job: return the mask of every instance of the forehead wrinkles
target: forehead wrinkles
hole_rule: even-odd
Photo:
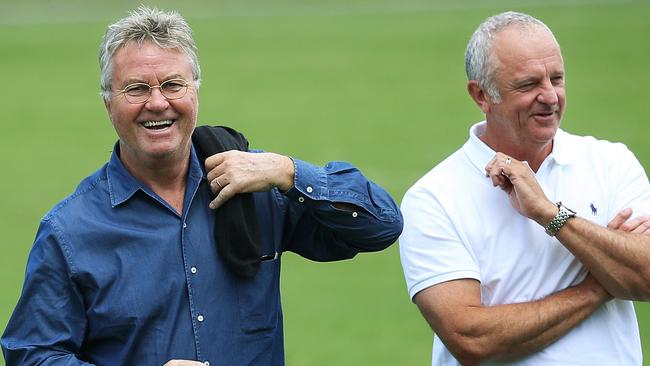
[[[154,84],[173,78],[181,78],[186,79],[191,78],[192,73],[192,69],[189,57],[177,49],[172,49],[162,48],[150,42],[145,42],[141,44],[130,42],[125,45],[116,51],[113,64],[113,81],[118,84],[123,85],[135,82],[144,82]]]
[[[494,72],[502,76],[506,76],[525,71],[532,71],[538,67],[549,72],[554,72],[563,71],[563,61],[559,45],[552,34],[544,28],[535,25],[531,26],[513,25],[496,34],[492,42],[490,55]]]

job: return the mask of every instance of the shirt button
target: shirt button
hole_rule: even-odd
[[[312,193],[313,192],[313,188],[310,186],[309,185],[306,189],[308,193]]]
[[[197,268],[195,267],[191,267],[190,271],[194,274],[197,273]]]
[[[303,198],[305,197],[299,197],[298,200],[300,203],[303,203],[305,199]]]
[[[357,212],[353,212],[352,215],[353,218],[355,218],[359,215],[358,214]]]
[[[204,320],[204,319],[203,315],[199,315],[198,314],[197,319],[199,322],[203,322]]]
[[[186,228],[187,226],[187,224],[185,223],[183,223],[183,228]]]
[[[204,365],[208,366],[211,364],[209,363],[211,362],[207,361],[202,362],[204,363]]]

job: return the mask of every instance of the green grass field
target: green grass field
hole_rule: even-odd
[[[626,143],[650,170],[650,123],[643,121],[650,115],[648,59],[650,55],[650,1],[582,0],[565,1],[437,0],[285,0],[215,1],[155,2],[165,9],[175,8],[185,15],[194,30],[204,75],[200,95],[200,124],[228,124],[244,132],[255,147],[295,156],[316,163],[337,160],[349,160],[390,191],[398,201],[413,182],[465,141],[468,127],[482,117],[465,92],[463,52],[472,31],[485,17],[509,9],[528,12],[544,20],[554,31],[563,48],[567,73],[568,109],[562,126],[569,131]],[[20,292],[26,260],[39,219],[83,178],[106,161],[116,138],[98,94],[97,48],[106,25],[136,5],[126,0],[117,2],[0,0],[0,67],[5,88],[0,90],[1,119],[0,152],[2,159],[0,240],[0,327],[3,331]],[[429,365],[432,334],[407,296],[396,245],[385,251],[338,263],[316,264],[290,254],[284,257],[282,283],[287,365]],[[650,352],[650,304],[637,304],[645,352]]]

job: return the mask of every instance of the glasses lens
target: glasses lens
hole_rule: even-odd
[[[183,97],[187,91],[188,84],[185,80],[181,79],[171,79],[164,82],[160,85],[161,92],[165,98],[170,99],[178,99]]]
[[[129,85],[125,87],[124,92],[127,99],[130,103],[142,103],[149,99],[150,93],[150,85],[143,83],[135,83]]]

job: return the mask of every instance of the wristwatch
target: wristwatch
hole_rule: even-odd
[[[576,216],[576,212],[564,206],[560,200],[556,204],[559,210],[559,211],[556,215],[551,221],[545,229],[545,232],[550,236],[555,236],[558,232],[566,223],[568,219],[572,218]]]

